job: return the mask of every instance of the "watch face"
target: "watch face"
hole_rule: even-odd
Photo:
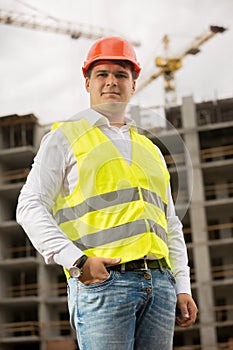
[[[71,276],[72,277],[76,278],[80,277],[81,273],[81,270],[77,267],[71,267],[69,271]]]

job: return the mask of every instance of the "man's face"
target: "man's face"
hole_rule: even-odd
[[[110,61],[98,61],[92,69],[90,77],[86,79],[86,89],[90,94],[90,103],[91,107],[103,104],[108,104],[110,105],[114,103],[119,102],[127,104],[135,91],[135,81],[132,76],[130,66],[123,67],[117,64]]]

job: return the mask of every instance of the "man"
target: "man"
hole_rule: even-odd
[[[172,346],[176,304],[182,315],[176,319],[180,327],[188,327],[195,322],[197,309],[190,292],[189,271],[187,264],[187,255],[180,222],[175,213],[169,183],[169,175],[162,156],[157,147],[145,137],[138,134],[132,122],[125,117],[125,109],[135,89],[140,70],[133,48],[127,41],[117,37],[107,37],[96,41],[91,48],[83,67],[86,89],[90,96],[90,110],[80,113],[68,122],[56,123],[50,133],[45,136],[25,185],[20,194],[17,212],[17,219],[47,263],[57,263],[64,267],[68,281],[68,300],[71,323],[76,331],[80,350],[170,350]]]

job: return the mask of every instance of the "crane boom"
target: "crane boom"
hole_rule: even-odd
[[[8,25],[13,25],[19,27],[23,27],[29,29],[37,29],[43,31],[47,31],[55,33],[69,35],[73,39],[78,39],[81,37],[88,39],[97,39],[102,37],[106,35],[107,30],[101,27],[89,25],[80,24],[68,21],[64,21],[56,18],[52,16],[44,16],[22,13],[23,12],[8,11],[0,10],[0,23]],[[133,46],[140,46],[140,41],[128,40]],[[108,35],[110,35],[110,29],[109,31]]]
[[[226,28],[217,26],[210,26],[209,31],[206,33],[200,36],[197,36],[192,43],[184,52],[180,54],[179,59],[181,59],[185,57],[186,55],[190,54],[194,55],[200,52],[200,51],[199,47],[202,45],[217,34],[218,33],[222,33],[226,31]]]
[[[142,90],[147,86],[154,80],[160,76],[164,76],[165,86],[165,93],[175,91],[174,76],[175,71],[181,68],[183,63],[182,61],[186,56],[190,54],[194,55],[200,52],[200,46],[202,45],[218,33],[223,33],[227,28],[216,26],[210,26],[208,31],[201,35],[196,37],[190,45],[182,52],[176,56],[172,58],[166,57],[156,57],[155,62],[157,67],[161,68],[149,77],[144,80],[137,88],[136,93],[140,92]],[[167,34],[163,39],[165,48],[167,51],[169,40]]]

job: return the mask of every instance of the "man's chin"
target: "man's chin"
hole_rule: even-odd
[[[116,112],[114,113],[124,112],[127,106],[127,104],[123,102],[109,101],[107,102],[106,102],[99,104],[95,106],[94,107],[95,110],[101,112],[112,112],[110,113]]]

